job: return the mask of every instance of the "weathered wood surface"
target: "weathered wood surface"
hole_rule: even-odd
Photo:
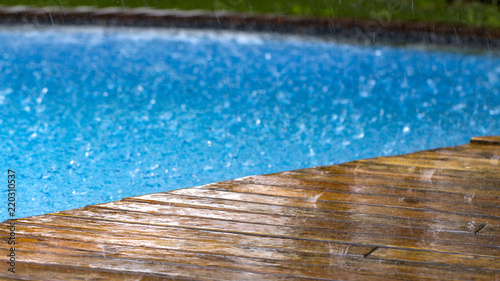
[[[447,280],[500,280],[500,137],[472,138],[470,144],[397,156],[361,160],[334,166],[312,168],[259,176],[254,176],[198,187],[128,198],[119,201],[10,221],[16,223],[16,275],[8,272],[4,261],[0,279],[41,280],[158,280],[168,278],[176,279],[223,280],[306,280],[313,279],[348,280]],[[5,240],[9,234],[4,222],[0,235]],[[9,245],[1,242],[2,253],[7,253]]]
[[[492,136],[490,137],[475,137],[471,139],[471,143],[476,144],[485,144],[496,145],[500,145],[500,136]]]

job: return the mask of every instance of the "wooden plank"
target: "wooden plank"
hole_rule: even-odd
[[[97,280],[102,281],[106,280],[113,281],[138,281],[136,280],[165,281],[166,276],[162,275],[158,275],[146,272],[127,272],[112,270],[105,270],[98,267],[93,268],[73,267],[62,265],[52,265],[33,263],[18,262],[16,266],[17,268],[16,274],[6,273],[4,271],[0,271],[0,280],[24,280],[43,281],[66,280]],[[180,276],[175,276],[175,280],[194,280],[191,278],[183,278]]]
[[[91,268],[93,269],[74,267],[68,267],[53,265],[21,263],[20,270],[18,275],[23,275],[22,279],[13,278],[9,275],[0,273],[0,280],[32,280],[36,281],[73,280],[99,280],[124,281],[149,280],[153,281],[160,280],[205,280],[211,275],[209,272],[205,279],[199,278],[194,279],[177,276],[168,276],[153,274],[132,272],[114,271],[106,271],[99,268]],[[446,276],[440,279],[457,280],[463,280],[476,278],[480,275],[467,272],[461,274],[451,271],[443,273],[442,271],[433,271],[434,276]],[[413,270],[421,276],[414,276],[406,274],[397,274],[397,271],[387,273],[387,277],[408,280],[438,280],[435,278],[422,276],[421,271]],[[335,280],[333,279],[323,279],[315,278],[313,279],[285,277],[287,278],[276,278],[276,276],[272,276],[272,280]],[[373,277],[380,281],[380,277],[370,276],[363,276],[363,278],[356,280],[369,280]],[[218,280],[229,280],[230,277],[241,278],[241,276],[234,276],[229,275]],[[258,279],[231,279],[234,280],[260,280]],[[271,276],[265,276],[263,280],[270,280]],[[333,271],[330,276],[337,276]],[[352,280],[349,275],[345,280]],[[392,277],[396,275],[399,277]],[[396,268],[398,271],[400,268]],[[346,274],[340,274],[341,276]]]
[[[495,219],[500,219],[500,207],[496,207],[466,204],[444,204],[438,201],[425,200],[403,197],[394,197],[373,195],[355,194],[349,194],[333,191],[325,191],[303,190],[288,187],[256,185],[250,184],[236,184],[224,185],[214,185],[209,188],[214,189],[226,190],[243,193],[256,194],[261,194],[291,197],[304,198],[310,201],[316,201],[321,198],[324,201],[349,203],[399,208],[418,209],[423,209],[438,212],[448,212],[469,215],[473,214],[479,217],[491,217]],[[187,194],[191,191],[182,190],[173,192],[177,194]]]
[[[460,194],[460,187],[448,185],[428,184],[430,183],[419,184],[379,178],[361,177],[356,177],[332,174],[308,173],[299,170],[295,172],[285,172],[263,176],[256,176],[243,178],[240,182],[245,183],[275,186],[284,186],[315,190],[325,190],[372,195],[394,196],[427,200],[434,200],[453,203],[492,206],[500,206],[500,190],[492,189],[489,195],[498,194],[499,197],[479,195],[485,189],[479,188],[472,190],[469,188],[463,188]]]
[[[107,208],[105,210],[116,210],[138,212],[144,212],[150,214],[165,216],[174,216],[193,217],[196,221],[200,218],[215,219],[226,221],[250,223],[287,227],[294,227],[304,229],[315,228],[336,231],[344,231],[347,229],[353,233],[371,233],[384,234],[389,236],[393,236],[415,238],[431,238],[436,240],[451,241],[473,244],[497,246],[497,242],[491,240],[490,237],[474,235],[469,232],[450,232],[442,229],[437,235],[435,230],[403,227],[395,225],[387,226],[379,225],[368,222],[362,223],[347,221],[330,221],[311,219],[307,219],[290,217],[286,220],[281,216],[270,214],[259,214],[243,212],[228,211],[176,206],[137,202],[114,202],[91,207]],[[305,227],[304,221],[308,222]]]
[[[467,155],[471,157],[478,157],[488,159],[496,158],[500,153],[500,147],[491,145],[488,146],[471,144],[467,144],[465,145],[452,147],[440,148],[432,150],[429,152],[447,153],[456,155],[460,154],[461,155]]]
[[[214,242],[210,243],[193,240],[171,239],[162,237],[120,234],[113,235],[109,240],[110,232],[92,232],[92,236],[96,239],[91,239],[88,232],[80,230],[72,230],[34,226],[24,229],[23,234],[30,233],[34,234],[25,236],[34,239],[58,240],[59,245],[64,246],[68,244],[68,241],[79,241],[83,243],[98,243],[104,245],[98,249],[109,255],[113,254],[114,249],[120,249],[125,246],[131,246],[149,250],[143,254],[146,255],[155,250],[162,250],[174,252],[178,255],[186,258],[187,263],[192,262],[187,259],[187,255],[192,253],[207,256],[214,255],[225,256],[228,261],[236,257],[242,258],[259,259],[279,261],[285,261],[289,263],[306,264],[329,265],[331,260],[336,257],[342,259],[352,255],[345,254],[348,250],[350,246],[343,246],[339,247],[333,244],[325,248],[322,253],[293,251],[282,249],[273,249],[256,246],[248,246],[234,245],[227,243]],[[34,233],[45,229],[49,233]],[[225,236],[221,234],[219,238]]]
[[[316,173],[319,171],[323,173],[335,174],[356,177],[388,178],[390,180],[396,180],[408,182],[413,182],[417,184],[434,183],[438,185],[457,185],[461,187],[469,188],[473,187],[478,188],[477,182],[470,179],[464,179],[463,175],[455,173],[450,174],[448,170],[439,169],[438,167],[432,168],[426,168],[391,165],[380,164],[375,162],[368,162],[355,161],[332,166],[317,167],[298,170],[293,172],[301,172]],[[497,188],[497,178],[489,179],[479,177],[477,180],[481,182],[480,187],[487,188]]]
[[[485,145],[500,145],[500,136],[491,136],[487,137],[473,137],[470,142],[472,143],[470,144]]]
[[[373,169],[379,167],[379,169],[384,166],[387,171],[403,174],[406,173],[411,174],[416,176],[420,176],[419,180],[423,180],[431,176],[431,179],[435,179],[444,182],[448,179],[451,183],[454,180],[459,181],[468,185],[474,185],[473,180],[477,180],[494,185],[498,178],[497,174],[491,174],[484,172],[479,173],[474,171],[461,170],[455,169],[445,169],[438,165],[440,163],[434,163],[435,167],[430,164],[415,165],[410,163],[406,165],[399,165],[396,161],[391,164],[390,161],[384,161],[377,159],[368,159],[366,160],[353,162],[349,163],[341,164],[341,166],[354,166],[359,169],[360,163],[364,163],[368,165]],[[384,168],[380,169],[384,171]]]
[[[371,223],[381,225],[394,225],[402,227],[429,229],[433,229],[433,225],[441,225],[445,231],[475,232],[475,228],[471,227],[470,222],[450,221],[431,219],[424,219],[412,217],[391,216],[390,214],[355,213],[348,210],[332,210],[301,208],[287,205],[273,205],[241,201],[192,196],[181,195],[169,193],[162,193],[135,197],[126,199],[123,201],[144,202],[149,202],[157,204],[167,204],[171,206],[191,206],[195,207],[225,210],[235,210],[245,212],[250,211],[255,213],[274,214],[286,217],[309,218],[335,221],[336,220],[344,220],[361,223]]]
[[[332,272],[335,271],[344,276],[360,280],[366,275],[373,276],[370,272],[361,273],[352,269],[343,268],[334,265],[326,267],[313,264],[296,263],[290,264],[278,264],[275,260],[248,258],[215,254],[204,254],[186,251],[182,252],[163,249],[138,247],[134,246],[98,243],[67,240],[55,242],[51,239],[29,238],[19,240],[20,244],[19,251],[20,255],[24,254],[41,253],[55,255],[89,257],[102,256],[102,248],[107,248],[108,252],[105,257],[109,259],[121,260],[127,262],[147,262],[160,263],[165,261],[164,257],[169,256],[168,263],[176,265],[180,267],[196,266],[196,271],[200,269],[205,270],[211,268],[228,272],[232,271],[247,272],[253,274],[268,274],[271,276],[278,276],[296,278],[311,278],[330,279]]]
[[[478,164],[470,165],[469,162],[457,161],[436,160],[416,158],[410,158],[402,156],[392,156],[390,157],[382,157],[373,159],[359,160],[356,162],[367,163],[374,163],[407,167],[415,167],[431,169],[438,167],[437,169],[456,175],[458,177],[467,177],[471,176],[475,178],[500,178],[500,170],[497,165],[483,164]]]
[[[418,159],[428,159],[453,162],[459,162],[468,166],[473,165],[484,165],[497,166],[499,165],[497,157],[491,157],[487,158],[483,156],[478,157],[474,155],[457,153],[447,153],[441,152],[441,153],[433,151],[421,151],[404,155],[400,155],[406,158],[411,159],[417,158]]]
[[[316,170],[326,173],[349,175],[359,177],[371,177],[388,178],[392,180],[396,179],[408,181],[412,181],[416,183],[428,183],[440,185],[451,185],[456,184],[460,187],[484,188],[485,191],[496,190],[498,186],[498,179],[494,178],[492,179],[481,177],[477,177],[467,178],[464,174],[455,172],[451,173],[447,170],[439,169],[438,167],[432,168],[427,168],[391,165],[381,164],[373,162],[361,162],[357,161],[334,166],[318,167],[311,169],[304,169],[298,171],[313,172]],[[490,195],[487,193],[481,195]]]
[[[116,235],[134,235],[146,237],[153,237],[168,238],[187,240],[195,240],[210,243],[226,243],[234,245],[240,245],[244,247],[251,247],[270,248],[270,251],[290,251],[322,253],[332,253],[331,249],[337,249],[344,255],[363,256],[374,249],[374,246],[356,244],[352,243],[337,243],[334,241],[326,241],[299,239],[291,239],[287,237],[275,237],[259,235],[251,235],[244,233],[224,233],[220,231],[209,230],[194,228],[190,226],[164,226],[144,224],[137,225],[126,222],[103,220],[98,220],[91,218],[67,217],[46,215],[35,221],[27,219],[19,220],[21,227],[19,231],[30,236],[37,235],[37,231],[44,234],[52,235],[61,228],[68,232],[78,230],[87,233],[103,232],[107,233],[111,232]],[[185,248],[173,248],[171,249],[188,250]],[[50,228],[43,231],[41,227],[46,227]]]
[[[426,151],[421,151],[417,153],[421,153],[436,154],[442,157],[448,156],[457,158],[476,159],[483,161],[488,161],[493,160],[495,163],[499,153],[495,153],[495,151],[489,150],[475,150],[471,148],[469,149],[456,149],[456,147],[449,147],[447,148],[440,148],[432,150]],[[500,147],[498,151],[500,153]],[[411,153],[406,155],[412,155]]]
[[[19,251],[19,262],[22,263],[51,265],[51,267],[60,265],[64,262],[64,266],[81,269],[93,270],[96,268],[103,270],[109,270],[137,274],[144,273],[145,269],[150,272],[154,272],[153,277],[174,278],[205,280],[219,280],[223,279],[240,280],[263,280],[263,278],[271,278],[274,280],[310,280],[316,278],[303,278],[286,275],[285,276],[266,273],[267,274],[245,271],[239,271],[213,267],[203,267],[184,264],[177,264],[171,263],[166,260],[162,262],[111,258],[106,256],[100,255],[60,254],[55,255],[51,253],[31,252],[27,252]],[[373,276],[368,276],[382,281],[384,279]],[[348,274],[358,280],[362,279],[356,278],[355,274]],[[20,274],[23,270],[22,265],[20,265]]]
[[[492,271],[496,271],[495,275],[500,277],[500,258],[492,257],[485,257],[470,255],[442,253],[436,252],[412,250],[388,248],[379,247],[369,255],[369,259],[380,259],[398,261],[403,261],[430,264],[441,264],[450,266],[454,266],[474,268],[491,270]]]
[[[78,209],[14,220],[16,224],[16,260],[18,273],[14,276],[0,270],[0,281],[14,277],[22,280],[145,280],[175,279],[184,280],[402,280],[498,280],[500,276],[500,147],[496,144],[497,138],[477,138],[463,146],[443,148],[400,156],[369,159],[332,166],[311,168],[262,176],[255,176],[169,192],[144,195]],[[0,239],[4,240],[11,234],[5,226],[0,229]],[[8,252],[8,243],[0,243],[1,252]]]
[[[274,260],[253,258],[243,258],[235,256],[230,257],[216,254],[210,255],[185,252],[174,252],[167,250],[148,247],[146,252],[140,248],[122,245],[85,242],[66,240],[62,243],[56,242],[50,239],[38,239],[28,238],[22,241],[23,248],[37,248],[36,252],[49,253],[53,255],[78,253],[85,256],[101,255],[103,246],[113,250],[106,257],[111,258],[120,258],[130,260],[140,259],[144,261],[163,261],[165,256],[169,256],[169,262],[174,263],[197,265],[208,265],[237,270],[256,270],[273,274],[280,272],[291,275],[295,274],[299,276],[305,274],[319,278],[330,279],[333,273],[338,278],[343,276],[350,280],[369,278],[375,276],[395,278],[409,280],[433,280],[437,273],[441,278],[446,277],[458,280],[467,277],[477,277],[472,268],[466,268],[460,269],[431,264],[423,266],[404,262],[381,261],[372,259],[368,260],[363,258],[338,255],[316,255],[323,264],[318,264],[317,260],[313,260],[314,264],[304,263],[278,263]],[[495,277],[494,273],[487,273],[491,277]],[[306,257],[303,262],[310,260]]]
[[[307,227],[308,221],[301,221],[305,227],[300,228],[295,226],[279,226],[264,224],[203,218],[196,218],[176,216],[160,216],[147,213],[140,213],[117,210],[86,208],[58,213],[58,215],[81,217],[88,217],[101,220],[116,221],[139,224],[146,222],[150,225],[182,227],[218,231],[232,233],[244,233],[254,235],[288,238],[318,240],[323,241],[348,242],[369,245],[387,245],[393,247],[404,247],[433,250],[437,251],[460,252],[470,254],[490,256],[500,256],[500,247],[489,245],[483,245],[482,241],[472,244],[470,243],[464,244],[453,241],[445,241],[435,240],[446,234],[441,231],[428,232],[425,237],[412,238],[401,236],[399,232],[387,235],[372,232],[370,228],[354,232],[349,229],[340,228],[335,230],[327,230]]]
[[[354,213],[384,215],[391,215],[397,217],[422,219],[435,220],[431,225],[439,223],[446,220],[466,223],[472,230],[482,225],[494,222],[500,224],[499,218],[490,217],[484,218],[477,216],[465,214],[438,212],[427,210],[389,207],[340,202],[330,203],[332,202],[326,202],[320,199],[310,200],[318,193],[312,193],[307,197],[285,197],[268,194],[244,194],[237,192],[214,189],[209,190],[203,189],[192,188],[176,192],[176,190],[170,193],[181,195],[206,198],[222,199],[234,201],[247,202],[280,206],[286,206],[300,208],[299,212],[304,209],[327,212],[338,211],[350,214]],[[290,209],[290,213],[294,213],[296,209]]]

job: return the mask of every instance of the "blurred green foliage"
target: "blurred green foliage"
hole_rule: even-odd
[[[0,0],[0,5],[23,5],[68,7],[81,6],[91,6],[104,7],[115,6],[127,8],[132,7],[146,7],[164,9],[192,10],[197,9],[222,11],[221,10],[251,13],[267,13],[332,17],[342,17],[371,19],[389,21],[397,20],[412,21],[419,21],[456,24],[464,24],[477,26],[500,27],[500,5],[483,3],[487,1],[456,0],[452,2],[445,0]]]

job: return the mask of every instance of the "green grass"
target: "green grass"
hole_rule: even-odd
[[[457,0],[452,4],[447,4],[445,0],[307,0],[0,0],[0,5],[62,6],[66,7],[83,6],[90,6],[107,7],[111,6],[126,7],[146,7],[168,9],[190,10],[194,9],[215,10],[222,10],[253,13],[267,13],[332,17],[343,17],[382,20],[387,21],[399,20],[410,21],[418,21],[455,24],[463,24],[475,26],[500,27],[500,7],[496,5]]]

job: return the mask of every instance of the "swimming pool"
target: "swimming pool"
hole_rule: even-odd
[[[410,48],[356,46],[313,39],[276,37],[271,35],[179,30],[73,28],[25,29],[0,30],[0,144],[2,169],[14,169],[18,173],[17,218],[115,200],[125,197],[188,187],[245,176],[344,162],[356,159],[405,153],[419,150],[465,143],[473,136],[500,134],[500,56],[491,53],[471,54]],[[8,218],[5,206],[1,219]]]

